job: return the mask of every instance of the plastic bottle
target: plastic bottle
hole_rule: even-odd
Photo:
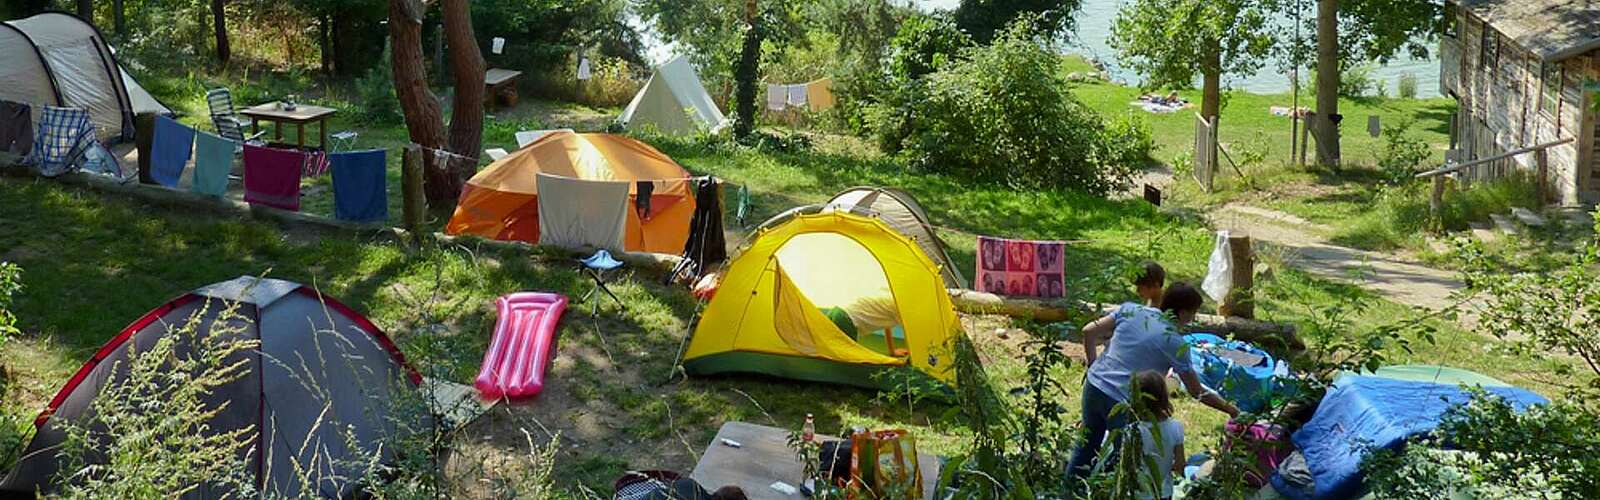
[[[811,442],[815,441],[815,428],[813,415],[808,413],[805,419],[802,430],[802,440],[806,442]]]

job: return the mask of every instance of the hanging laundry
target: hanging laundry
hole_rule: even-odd
[[[150,161],[151,177],[160,184],[167,187],[177,187],[191,157],[196,131],[166,116],[157,116],[153,128],[153,137],[150,149],[151,155]]]
[[[221,197],[226,195],[229,182],[229,176],[233,167],[235,151],[238,147],[236,143],[206,132],[199,132],[195,140],[194,155],[194,169],[190,190],[195,193],[212,196]]]
[[[626,224],[629,207],[628,199],[631,182],[582,180],[539,173],[537,179],[539,230],[539,244],[571,248],[589,247],[614,251],[623,251]]]
[[[727,257],[725,236],[723,228],[723,213],[720,194],[721,188],[721,180],[713,177],[694,179],[696,209],[690,224],[690,229],[683,256],[698,264],[698,274],[703,274],[715,264],[725,261]]]
[[[29,105],[15,102],[0,100],[0,153],[9,153],[19,156],[27,156],[32,148],[34,131],[31,114],[32,110]]]
[[[591,66],[588,58],[584,57],[580,57],[577,70],[577,80],[589,80],[592,76]]]
[[[653,181],[645,180],[636,181],[634,199],[635,208],[641,221],[648,221],[650,217],[651,203],[655,185]]]
[[[34,133],[32,151],[25,162],[37,169],[40,174],[46,177],[55,177],[75,169],[96,140],[95,129],[86,110],[79,109],[42,106]]]
[[[1040,241],[1012,240],[980,236],[978,243],[977,270],[977,287],[979,291],[1014,296],[1049,298],[1064,298],[1065,287],[1064,268],[1065,243],[1057,241]]]
[[[832,82],[831,78],[823,78],[806,84],[806,91],[809,108],[813,111],[823,111],[833,108],[837,102],[831,90]]]
[[[784,110],[787,104],[788,92],[787,87],[783,85],[773,84],[767,84],[767,109],[774,111],[780,111]]]
[[[795,85],[787,85],[787,105],[797,107],[806,107],[807,101],[806,85],[801,84]]]
[[[300,202],[300,182],[308,157],[304,152],[263,147],[245,144],[243,155],[245,176],[244,174],[245,202],[292,211],[298,211]]]
[[[386,154],[383,149],[356,152],[338,153],[330,155],[335,206],[334,214],[337,219],[358,222],[382,222],[388,219],[388,206],[386,164]]]

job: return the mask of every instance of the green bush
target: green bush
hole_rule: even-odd
[[[912,95],[890,103],[905,121],[881,121],[879,132],[907,132],[902,155],[914,168],[1001,183],[1020,189],[1067,188],[1102,195],[1124,186],[1145,160],[1152,143],[1149,129],[1131,117],[1109,123],[1074,97],[1059,68],[1062,59],[1049,48],[1027,19],[1021,19],[989,45],[964,49],[959,57],[926,76],[926,95],[917,96],[915,87],[896,93]]]
[[[1382,142],[1375,150],[1374,155],[1377,167],[1389,185],[1409,182],[1418,173],[1417,167],[1434,155],[1426,142],[1409,133],[1415,122],[1409,118],[1402,118],[1391,126],[1384,127],[1381,133]]]
[[[4,349],[9,338],[21,332],[16,326],[16,318],[10,309],[16,293],[22,289],[21,278],[21,268],[9,262],[0,261],[0,350]]]
[[[360,123],[374,125],[388,125],[398,123],[402,120],[400,104],[393,84],[392,67],[388,64],[377,64],[368,70],[367,74],[354,82],[354,90],[358,107],[355,113],[356,118]],[[387,47],[383,53],[386,60],[389,55]]]
[[[1398,91],[1398,96],[1403,99],[1415,99],[1418,95],[1418,80],[1416,74],[1407,72],[1400,75],[1397,81]]]

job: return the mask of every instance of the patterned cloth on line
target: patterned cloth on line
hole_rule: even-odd
[[[194,150],[195,162],[191,192],[218,197],[226,196],[230,175],[233,167],[234,153],[238,144],[210,133],[200,132],[196,138]]]
[[[155,121],[151,146],[150,175],[156,182],[168,187],[176,187],[190,159],[196,131],[166,116],[158,116]]]
[[[786,85],[787,93],[786,105],[797,107],[804,107],[808,105],[807,87],[803,84],[796,84],[794,85]]]
[[[335,206],[335,218],[342,220],[361,222],[380,222],[388,219],[388,203],[386,185],[386,152],[380,149],[366,151],[329,154],[331,164]]]
[[[45,177],[54,177],[72,171],[96,141],[95,129],[86,110],[79,109],[42,106],[33,138],[33,149],[26,163],[32,165]]]
[[[310,156],[300,151],[276,149],[245,144],[243,153],[245,174],[244,179],[245,194],[244,200],[249,203],[293,211],[299,211],[301,175]]]
[[[1047,298],[1062,298],[1065,292],[1064,261],[1065,242],[1055,241],[1041,241],[1011,240],[979,236],[977,263],[977,278],[976,285],[979,291],[1005,295]]]
[[[26,156],[32,148],[34,132],[30,106],[26,104],[0,100],[0,152],[9,153],[20,156]]]

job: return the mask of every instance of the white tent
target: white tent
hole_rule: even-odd
[[[95,27],[68,13],[47,12],[19,20],[0,23],[0,99],[37,106],[45,105],[83,109],[88,111],[101,141],[124,141],[133,139],[133,115],[145,113],[172,113],[169,109],[158,102],[122,69],[104,38]]]
[[[680,56],[665,64],[657,67],[648,81],[625,109],[617,121],[626,128],[652,126],[660,132],[673,135],[687,135],[703,129],[715,132],[725,125],[726,119],[708,93],[686,57]]]

